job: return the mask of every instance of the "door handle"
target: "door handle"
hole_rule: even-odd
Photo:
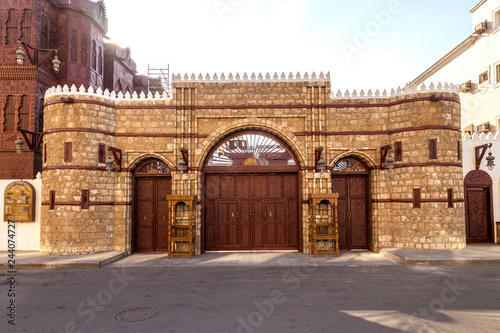
[[[234,213],[233,211],[231,216],[234,217],[235,216]]]
[[[163,218],[164,222],[166,219],[164,215]]]
[[[147,220],[147,218],[148,217],[144,216],[144,220]]]
[[[270,218],[272,216],[272,212],[270,212],[269,214]]]
[[[253,214],[253,210],[250,210],[250,216],[253,216],[254,212]]]

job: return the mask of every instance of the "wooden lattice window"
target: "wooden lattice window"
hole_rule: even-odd
[[[30,9],[25,9],[23,13],[23,19],[21,23],[21,38],[26,41],[30,41],[31,39],[31,21],[32,17]]]
[[[52,49],[56,49],[57,47],[57,33],[55,25],[52,23],[50,23],[49,28],[50,26],[49,33],[49,48]]]
[[[42,17],[41,36],[40,41],[41,48],[48,48],[48,28],[49,28],[48,24],[48,20],[46,16],[42,16]]]
[[[10,95],[8,96],[7,97],[4,112],[4,123],[3,130],[7,132],[13,132],[15,129],[15,115],[16,111],[14,103],[14,96]]]
[[[71,32],[70,47],[70,60],[74,62],[77,62],[77,46],[78,48],[77,39],[77,34],[76,30],[72,30]]]
[[[359,172],[367,173],[368,169],[364,163],[354,158],[348,157],[347,158],[343,158],[337,162],[334,166],[332,170],[332,172],[342,173]]]
[[[80,60],[81,64],[86,65],[87,65],[88,61],[88,38],[87,34],[82,34],[81,43]]]
[[[96,44],[95,40],[93,40],[91,46],[91,68],[95,70],[96,70],[96,63],[97,57]]]
[[[102,75],[103,73],[103,59],[102,48],[100,45],[98,49],[97,63],[98,65],[97,72]]]
[[[21,98],[21,103],[19,111],[19,124],[20,128],[24,130],[28,130],[29,128],[29,121],[30,123],[29,114],[29,109],[30,111],[28,96],[24,95]]]
[[[17,19],[16,14],[16,10],[11,8],[8,12],[8,18],[6,24],[6,37],[5,41],[6,45],[16,45],[17,43],[18,22]]]
[[[72,142],[65,142],[64,145],[64,162],[71,162],[72,160]]]
[[[134,173],[135,175],[148,174],[150,175],[155,174],[163,174],[165,175],[170,174],[171,170],[170,169],[166,163],[158,159],[151,159],[141,163],[136,169]]]

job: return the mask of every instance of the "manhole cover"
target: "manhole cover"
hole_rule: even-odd
[[[115,318],[116,319],[120,321],[127,322],[135,322],[142,321],[154,318],[155,317],[159,314],[159,311],[154,309],[144,308],[139,308],[137,309],[125,310],[116,315]]]

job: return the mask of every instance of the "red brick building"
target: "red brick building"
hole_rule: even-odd
[[[43,133],[43,108],[45,91],[50,87],[63,84],[99,88],[125,92],[134,90],[135,63],[130,57],[130,50],[121,48],[114,44],[106,44],[107,22],[105,7],[103,1],[77,0],[1,0],[0,5],[0,164],[0,179],[31,179],[41,170],[42,160],[42,151],[38,144],[40,136],[24,132],[29,143],[25,142],[23,154],[16,154],[14,141],[21,135],[19,129],[33,133]],[[20,46],[20,41],[24,42],[25,62],[20,66],[16,61],[16,52]],[[53,60],[56,54],[60,63],[59,71],[55,73],[53,69]]]

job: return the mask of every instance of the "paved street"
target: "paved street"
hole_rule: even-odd
[[[8,324],[9,303],[8,290],[12,287],[7,270],[1,270],[1,307],[4,313],[1,317],[0,332],[427,332],[497,332],[500,325],[500,266],[462,267],[406,267],[385,259],[354,259],[341,265],[332,265],[324,261],[316,265],[301,259],[287,259],[289,255],[276,264],[268,265],[263,262],[244,267],[241,262],[230,265],[213,267],[196,265],[188,266],[189,259],[173,259],[162,266],[156,264],[151,267],[135,264],[125,265],[120,261],[100,269],[36,269],[18,270],[15,276],[15,326]],[[133,309],[139,309],[132,313],[117,314]],[[182,265],[171,265],[173,260]]]

